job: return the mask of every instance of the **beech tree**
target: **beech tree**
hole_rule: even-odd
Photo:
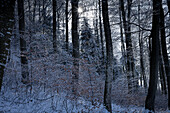
[[[161,35],[160,33],[161,39],[160,43],[161,41],[161,47],[160,45],[161,49],[160,51],[162,51],[163,63],[164,61],[163,65],[164,64],[166,76],[167,76],[168,91],[168,107],[170,110],[170,70],[169,72],[170,68],[169,61],[167,51],[166,37],[165,28],[165,22],[163,21],[165,21],[164,17],[164,13],[162,5],[162,4],[161,2],[160,5],[160,31]],[[162,0],[160,1],[162,2]],[[162,67],[163,69],[163,66]]]
[[[15,0],[11,0],[7,2],[6,0],[0,0],[0,16],[1,14],[0,19],[0,90],[1,92],[2,83],[4,72],[5,67],[7,58],[9,52],[10,44],[10,40],[12,33],[12,28],[14,24],[14,12]]]
[[[160,20],[160,4],[161,4],[160,0],[153,0],[153,11],[152,28],[152,48],[150,62],[150,76],[148,92],[145,103],[145,108],[150,110],[153,111],[154,111],[155,96],[156,94],[158,78],[158,74],[159,58],[159,35],[160,37],[159,30],[160,26],[159,22],[160,24],[159,18]]]
[[[68,32],[69,28],[68,30],[68,20],[69,22],[68,17],[68,1],[70,0],[66,0],[65,13],[66,18],[65,16],[66,22],[66,49],[68,50],[69,39]]]
[[[55,53],[57,50],[57,46],[56,43],[57,45],[56,40],[56,0],[53,0],[53,48]]]
[[[107,56],[105,57],[107,57],[106,72],[105,86],[104,93],[104,104],[109,112],[112,112],[111,103],[111,92],[112,86],[113,70],[113,48],[112,43],[111,32],[109,20],[108,7],[108,0],[102,0],[102,11],[103,19],[104,29],[106,41],[106,52]]]
[[[77,85],[75,84],[78,83],[79,71],[79,60],[78,62],[79,58],[78,60],[79,56],[79,42],[78,27],[78,1],[80,0],[73,0],[71,1],[72,7],[72,37],[73,51],[72,55],[74,59],[74,63],[73,76],[73,87]],[[77,89],[73,88],[73,92],[77,91],[75,90]]]
[[[122,16],[123,24],[125,35],[126,41],[125,39],[126,45],[126,56],[127,60],[126,58],[127,62],[126,60],[127,64],[126,62],[127,66],[126,64],[127,73],[128,85],[129,93],[133,92],[132,91],[132,87],[133,89],[134,83],[133,85],[135,75],[134,74],[134,70],[135,66],[134,65],[133,50],[132,44],[131,33],[131,27],[130,23],[131,11],[132,0],[127,0],[127,8],[128,12],[126,16],[126,14],[124,6],[124,0],[120,0],[120,4]]]
[[[20,41],[21,58],[21,68],[22,72],[21,72],[23,80],[22,78],[22,82],[24,83],[27,83],[29,78],[29,74],[28,65],[27,53],[26,42],[24,38],[25,31],[25,27],[24,12],[24,2],[23,0],[19,0],[17,1],[18,5],[18,9],[19,25]]]

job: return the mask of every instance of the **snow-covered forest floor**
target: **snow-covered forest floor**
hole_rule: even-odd
[[[32,47],[31,53],[29,57],[29,71],[30,75],[29,79],[29,83],[25,84],[21,83],[21,71],[19,54],[19,50],[13,43],[17,42],[11,42],[11,51],[10,58],[6,66],[5,75],[4,75],[2,91],[0,97],[0,113],[95,113],[107,113],[107,111],[103,105],[104,84],[105,80],[105,74],[97,74],[96,64],[90,64],[85,60],[79,60],[80,68],[78,84],[76,85],[77,93],[73,94],[72,90],[73,86],[72,82],[73,60],[72,56],[61,48],[57,50],[59,51],[55,54],[50,53],[50,43],[46,43],[42,43],[38,44],[33,42]],[[140,87],[138,89],[134,94],[128,94],[126,76],[123,74],[119,74],[113,82],[112,89],[112,107],[113,113],[145,113],[144,105],[146,94],[144,88]],[[156,112],[161,113],[166,113],[167,97],[160,94],[159,90],[156,97],[156,105],[155,103]]]

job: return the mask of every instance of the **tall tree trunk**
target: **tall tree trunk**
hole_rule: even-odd
[[[55,53],[57,50],[56,36],[56,0],[53,0],[53,47]]]
[[[157,88],[158,76],[159,59],[159,30],[160,26],[159,24],[160,20],[159,22],[160,16],[160,6],[161,2],[158,0],[153,0],[153,12],[152,29],[152,47],[150,66],[150,76],[148,92],[145,103],[145,108],[150,110],[154,111],[155,96]]]
[[[37,0],[34,0],[34,4],[33,15],[33,24],[35,24],[35,20],[36,12]]]
[[[46,15],[45,2],[47,0],[43,0],[43,7],[42,11],[43,23],[42,21],[43,25],[43,35],[45,33],[45,29],[46,17],[45,19]]]
[[[119,0],[119,14],[120,26],[120,30],[121,44],[121,49],[123,61],[123,71],[125,71],[125,47],[124,43],[123,30],[122,20],[121,7],[121,3]]]
[[[170,0],[167,0],[167,2],[169,13],[170,15]]]
[[[164,65],[162,53],[161,49],[160,49],[159,48],[159,53],[160,57],[159,60],[160,58],[159,63],[159,71],[161,86],[162,92],[163,94],[167,94],[167,90],[166,86],[165,75],[166,75],[164,70],[164,66],[163,63]],[[160,42],[160,47],[161,48],[161,43]]]
[[[66,21],[66,50],[68,51],[69,38],[68,33],[68,20],[69,22],[68,17],[68,1],[70,0],[66,0],[66,4],[65,13],[66,19],[65,17]]]
[[[145,73],[144,63],[143,58],[143,41],[141,33],[140,29],[141,31],[140,26],[141,26],[140,23],[140,12],[141,14],[140,9],[140,0],[138,0],[138,17],[139,31],[139,40],[140,54],[140,62],[141,74],[141,78],[143,78],[144,86],[146,90],[147,86],[147,83]]]
[[[79,58],[78,60],[79,56],[79,43],[78,28],[78,1],[80,0],[72,0],[71,4],[72,2],[72,35],[73,51],[74,62],[73,77],[73,93],[76,93],[76,87],[78,82],[79,74]]]
[[[100,30],[100,34],[101,42],[102,50],[102,54],[103,64],[104,62],[104,45],[103,36],[102,25],[101,12],[101,4],[100,0],[98,0],[99,6],[99,18]]]
[[[0,16],[1,14],[0,19],[0,90],[1,92],[2,83],[4,72],[5,67],[7,58],[9,52],[10,44],[10,40],[12,33],[12,28],[14,24],[14,12],[15,0],[11,0],[7,2],[6,0],[0,0]]]
[[[102,0],[102,13],[103,17],[104,29],[106,41],[106,49],[107,57],[106,72],[105,88],[104,93],[104,105],[105,105],[107,110],[110,112],[112,112],[111,103],[111,90],[112,86],[113,70],[113,48],[112,43],[111,32],[109,20],[108,9],[108,0]]]
[[[17,0],[18,2],[17,1],[18,5],[18,9],[19,25],[20,41],[20,45],[21,55],[20,53],[21,59],[21,67],[22,81],[23,83],[27,83],[29,79],[29,75],[28,64],[27,54],[28,55],[27,53],[26,42],[24,38],[25,30],[25,26],[24,11],[24,1],[22,0]]]
[[[161,2],[160,5],[161,3],[160,8],[160,21],[161,35],[161,45],[163,57],[164,65],[167,78],[168,90],[168,107],[170,110],[170,66],[168,58],[166,42],[165,29],[164,17],[164,13]]]
[[[123,21],[124,28],[126,40],[126,49],[127,65],[127,75],[128,85],[129,93],[133,92],[132,91],[133,85],[134,80],[133,81],[132,77],[134,78],[134,67],[133,52],[132,43],[131,36],[131,32],[130,34],[131,30],[130,22],[131,8],[132,0],[128,0],[128,11],[127,18],[126,20],[126,15],[124,7],[124,0],[120,0],[121,9]]]
[[[41,0],[39,0],[38,8],[39,18],[39,24],[41,21]]]

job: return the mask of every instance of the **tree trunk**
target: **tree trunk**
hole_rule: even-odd
[[[21,67],[22,81],[23,83],[27,83],[29,79],[28,77],[29,77],[28,62],[27,57],[27,53],[26,42],[24,38],[25,30],[25,26],[24,11],[24,1],[22,0],[18,0],[18,9],[19,25],[20,41],[20,45],[21,55],[20,53],[21,57]]]
[[[159,71],[161,86],[162,92],[163,94],[167,94],[167,90],[166,85],[165,77],[164,64],[163,66],[164,62],[163,64],[163,58],[162,53],[160,48],[159,50],[160,59],[159,62]],[[161,49],[161,44],[160,47]]]
[[[69,38],[68,33],[68,0],[66,0],[66,6],[65,10],[66,20],[66,50],[68,51]]]
[[[132,91],[134,80],[131,78],[134,78],[134,63],[133,58],[134,60],[133,55],[133,50],[132,46],[131,33],[130,34],[131,30],[130,22],[131,8],[132,0],[128,0],[128,13],[127,18],[126,20],[126,15],[124,7],[124,0],[120,0],[121,9],[123,21],[124,28],[126,40],[126,49],[127,65],[127,75],[128,85],[129,93],[133,92]]]
[[[7,58],[9,52],[10,44],[10,40],[12,33],[12,28],[14,24],[14,12],[15,0],[11,0],[7,2],[6,0],[0,0],[0,15],[1,13],[0,20],[0,90],[1,92],[2,83],[4,72],[5,67]]]
[[[170,15],[170,0],[167,0],[167,2],[169,13]]]
[[[152,30],[152,47],[150,66],[150,76],[148,92],[145,103],[145,109],[147,109],[153,111],[154,111],[155,96],[157,88],[158,76],[159,59],[159,29],[160,25],[159,24],[160,20],[159,22],[160,16],[160,6],[161,2],[158,0],[153,0],[153,13]]]
[[[104,105],[105,105],[107,110],[110,112],[112,112],[111,103],[111,90],[112,86],[113,70],[113,49],[111,36],[111,32],[109,20],[108,9],[108,0],[102,0],[102,11],[103,17],[104,29],[106,41],[106,49],[107,57],[106,72],[105,88],[104,93]]]
[[[140,23],[140,0],[138,0],[139,4],[138,2],[138,17],[139,31],[139,40],[140,54],[140,62],[141,72],[140,70],[141,74],[141,78],[143,78],[144,86],[146,90],[147,87],[147,83],[145,73],[144,63],[143,58],[143,41],[141,33],[140,29],[141,31],[140,26],[141,26]]]
[[[35,24],[35,20],[36,12],[37,0],[34,0],[34,4],[33,15],[33,24]]]
[[[120,26],[120,30],[121,44],[121,48],[123,61],[123,71],[125,71],[125,66],[126,68],[125,63],[125,47],[124,43],[123,30],[122,20],[121,7],[121,3],[119,0],[119,14]]]
[[[160,5],[161,3],[160,8],[160,26],[161,30],[160,28],[161,34],[161,46],[163,58],[165,70],[167,78],[168,90],[168,107],[170,110],[170,71],[169,73],[170,69],[170,66],[168,58],[166,42],[165,29],[164,17],[164,13],[161,2]]]
[[[103,35],[102,26],[101,13],[101,4],[100,0],[99,0],[98,4],[99,2],[99,18],[100,30],[100,34],[101,42],[102,50],[102,54],[103,64],[104,62],[104,46]]]
[[[76,87],[78,82],[79,74],[79,58],[78,60],[79,56],[79,43],[78,28],[78,0],[72,0],[71,4],[72,2],[72,35],[73,51],[74,62],[73,77],[73,93],[77,94],[76,93],[76,89],[77,89]]]
[[[56,0],[53,0],[53,47],[55,53],[57,50],[56,36]]]

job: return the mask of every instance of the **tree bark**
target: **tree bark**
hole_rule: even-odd
[[[56,0],[53,0],[53,47],[55,53],[57,50],[56,36]]]
[[[26,42],[24,38],[25,30],[25,26],[24,11],[24,1],[22,0],[18,0],[18,9],[19,25],[20,41],[20,45],[21,55],[20,53],[21,57],[21,67],[22,81],[23,83],[27,83],[29,79],[29,75],[28,64],[27,54],[28,55],[27,53]]]
[[[113,70],[113,48],[112,43],[111,32],[109,20],[108,9],[108,0],[102,0],[102,11],[103,19],[104,29],[106,41],[106,49],[107,57],[106,72],[105,88],[104,93],[104,105],[105,105],[107,110],[112,113],[111,102],[111,92],[112,86]]]
[[[120,0],[121,9],[123,21],[124,31],[125,31],[126,43],[126,52],[127,64],[126,69],[127,67],[127,75],[128,85],[129,93],[133,92],[132,91],[134,80],[131,78],[134,78],[134,63],[132,43],[131,36],[131,32],[130,34],[131,30],[130,22],[131,8],[132,0],[128,0],[128,11],[127,18],[126,20],[126,15],[124,7],[124,0]]]
[[[33,24],[35,24],[35,20],[36,12],[37,0],[34,0],[34,4],[33,15]]]
[[[100,34],[101,42],[102,50],[102,54],[103,64],[104,62],[104,45],[103,36],[102,25],[101,12],[101,4],[100,0],[98,0],[99,2],[98,1],[99,5],[99,18],[100,30]]]
[[[160,6],[161,2],[158,0],[153,0],[153,12],[152,29],[152,47],[150,67],[150,76],[148,92],[145,103],[145,109],[147,109],[153,111],[154,111],[155,96],[157,88],[158,76],[159,59],[159,30],[160,26],[159,24],[160,20],[159,22],[160,16]]]
[[[9,52],[10,44],[10,40],[12,33],[12,28],[14,24],[14,12],[15,0],[11,0],[7,2],[6,0],[0,0],[0,15],[1,13],[0,20],[0,92],[1,90],[3,79],[4,71],[6,63],[7,57]]]
[[[74,57],[74,60],[73,64],[74,62],[73,77],[73,93],[76,93],[76,89],[78,89],[76,87],[78,82],[79,74],[79,58],[78,60],[79,56],[79,43],[78,28],[78,1],[80,0],[72,0],[71,4],[72,2],[72,40],[73,48],[73,52],[72,56]]]
[[[147,87],[147,83],[145,73],[144,63],[143,58],[143,41],[141,33],[140,29],[141,31],[140,26],[141,26],[140,21],[140,12],[141,14],[140,9],[140,0],[138,0],[139,4],[138,2],[138,17],[139,31],[139,40],[140,54],[140,64],[141,72],[140,70],[141,74],[141,78],[143,78],[144,86],[146,90]],[[141,83],[141,85],[142,85],[142,84]]]
[[[170,15],[170,0],[167,0],[167,2],[169,13]]]
[[[160,28],[161,34],[161,46],[163,58],[165,70],[167,78],[168,90],[168,107],[170,110],[170,66],[167,52],[167,48],[166,44],[167,46],[166,42],[165,29],[164,17],[164,13],[161,2],[160,5],[160,26],[161,30]]]
[[[65,10],[66,20],[66,50],[68,51],[69,38],[68,33],[68,0],[66,0],[66,6]]]

